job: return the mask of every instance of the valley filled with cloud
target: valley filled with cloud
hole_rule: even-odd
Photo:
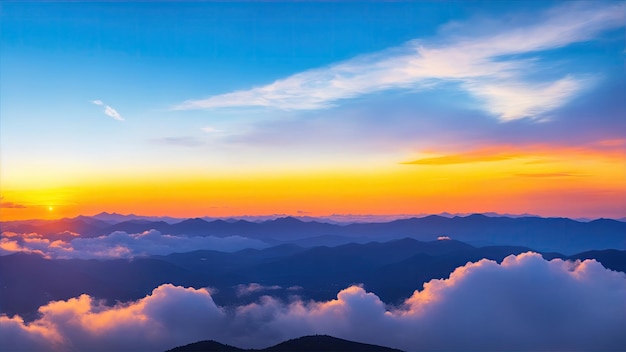
[[[324,335],[411,351],[475,349],[485,351],[519,350],[614,350],[626,342],[620,328],[626,324],[626,250],[605,248],[601,241],[623,242],[626,223],[613,220],[589,222],[534,217],[481,216],[454,217],[429,216],[381,223],[332,224],[286,217],[253,222],[243,220],[171,220],[168,222],[122,218],[106,222],[98,219],[112,215],[48,221],[4,222],[0,241],[0,336],[8,350],[81,351],[110,350],[158,351],[206,339],[246,348],[262,348],[305,335]],[[549,244],[548,232],[569,242],[552,242],[560,251],[539,251],[529,246],[538,241],[531,236],[526,236],[526,246],[497,243],[499,240],[480,229],[496,228],[501,242],[527,227]],[[593,242],[571,242],[592,225],[597,235]],[[120,230],[157,228],[131,234]]]
[[[88,295],[50,303],[39,308],[40,318],[26,323],[18,316],[0,318],[3,346],[9,350],[89,350],[96,351],[125,350],[148,351],[162,350],[197,340],[210,339],[246,347],[263,347],[291,338],[313,334],[331,334],[338,337],[393,347],[410,351],[457,350],[463,349],[493,351],[528,349],[535,350],[617,350],[626,344],[622,328],[626,322],[626,273],[608,270],[594,260],[578,261],[546,260],[536,253],[527,252],[516,256],[508,256],[500,264],[489,260],[482,260],[459,267],[447,278],[428,281],[398,306],[387,305],[373,292],[359,286],[350,286],[339,291],[336,298],[328,301],[305,301],[294,296],[288,301],[272,298],[271,292],[254,303],[238,306],[220,306],[212,299],[210,291],[164,284],[142,299],[110,306]]]

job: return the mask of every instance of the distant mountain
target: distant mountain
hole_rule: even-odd
[[[311,336],[306,336],[286,341],[264,349],[242,349],[230,346],[213,341],[203,341],[194,343],[168,350],[167,352],[185,352],[222,351],[226,352],[237,351],[257,351],[280,352],[320,352],[324,351],[331,352],[400,352],[400,350],[390,348],[376,345],[360,343],[325,335],[315,335]]]
[[[1,223],[2,231],[31,232],[71,239],[71,235],[61,233],[66,230],[78,233],[85,237],[107,235],[115,231],[123,231],[129,233],[139,233],[153,229],[165,234],[196,236],[214,236],[223,237],[236,235],[260,240],[270,244],[295,243],[302,246],[335,245],[353,242],[384,241],[408,237],[420,240],[433,240],[440,236],[445,236],[477,246],[494,245],[510,245],[531,247],[543,251],[553,251],[570,254],[591,250],[618,249],[626,249],[626,222],[607,219],[601,219],[585,222],[562,218],[518,217],[490,217],[478,214],[467,216],[448,217],[433,215],[420,218],[403,219],[380,223],[356,223],[339,225],[316,221],[302,221],[292,216],[259,222],[252,222],[244,220],[229,221],[219,220],[208,221],[200,218],[188,219],[174,223],[141,219],[126,220],[115,224],[111,224],[96,218],[83,217],[43,222],[17,222]]]
[[[163,221],[169,223],[175,223],[184,220],[184,218],[179,218],[163,216],[144,216],[132,214],[125,215],[124,214],[102,212],[91,217],[108,223],[113,224],[130,220],[138,220],[159,221]]]

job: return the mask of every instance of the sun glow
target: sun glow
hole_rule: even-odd
[[[510,213],[538,213],[545,216],[562,216],[623,217],[625,187],[622,174],[624,163],[623,158],[613,155],[554,148],[531,152],[513,150],[495,153],[500,156],[505,154],[510,157],[494,158],[484,151],[467,153],[451,157],[423,158],[409,163],[389,162],[388,167],[375,170],[328,170],[316,173],[290,172],[272,175],[256,174],[245,177],[217,177],[204,174],[181,176],[172,171],[165,180],[162,175],[102,180],[77,184],[72,188],[62,188],[5,192],[13,203],[27,205],[22,208],[4,208],[2,216],[4,221],[31,218],[71,217],[83,214],[94,214],[102,211],[185,217],[202,216],[262,215],[278,213],[294,215],[303,212],[317,217],[335,213],[388,214],[496,211]]]

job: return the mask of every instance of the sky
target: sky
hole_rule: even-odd
[[[520,1],[318,3],[120,2],[4,2],[0,9],[0,220],[55,218],[110,212],[189,217],[281,214],[319,216],[334,214],[403,214],[492,212],[592,218],[626,218],[626,30],[626,2]]]

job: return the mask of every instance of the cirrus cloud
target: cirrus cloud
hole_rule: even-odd
[[[410,41],[403,46],[372,54],[365,55],[324,67],[304,71],[263,86],[212,96],[205,99],[186,101],[173,108],[179,110],[258,106],[290,110],[306,110],[327,108],[335,105],[338,101],[372,93],[394,89],[408,89],[419,90],[431,88],[442,82],[451,82],[480,101],[483,109],[503,122],[524,118],[546,120],[546,114],[562,106],[594,82],[593,74],[579,75],[567,74],[558,78],[533,79],[532,75],[538,73],[534,58],[520,58],[520,55],[538,55],[543,51],[565,47],[572,44],[591,40],[603,32],[624,27],[626,6],[623,2],[594,4],[584,3],[570,3],[557,7],[538,15],[535,23],[513,26],[509,23],[502,22],[492,33],[471,37],[460,36],[452,39],[433,39],[430,44],[419,40]]]
[[[104,108],[104,113],[108,116],[116,120],[120,121],[124,121],[124,118],[119,114],[117,110],[106,104],[103,101],[99,100],[93,100],[92,103],[96,105],[103,106]]]

